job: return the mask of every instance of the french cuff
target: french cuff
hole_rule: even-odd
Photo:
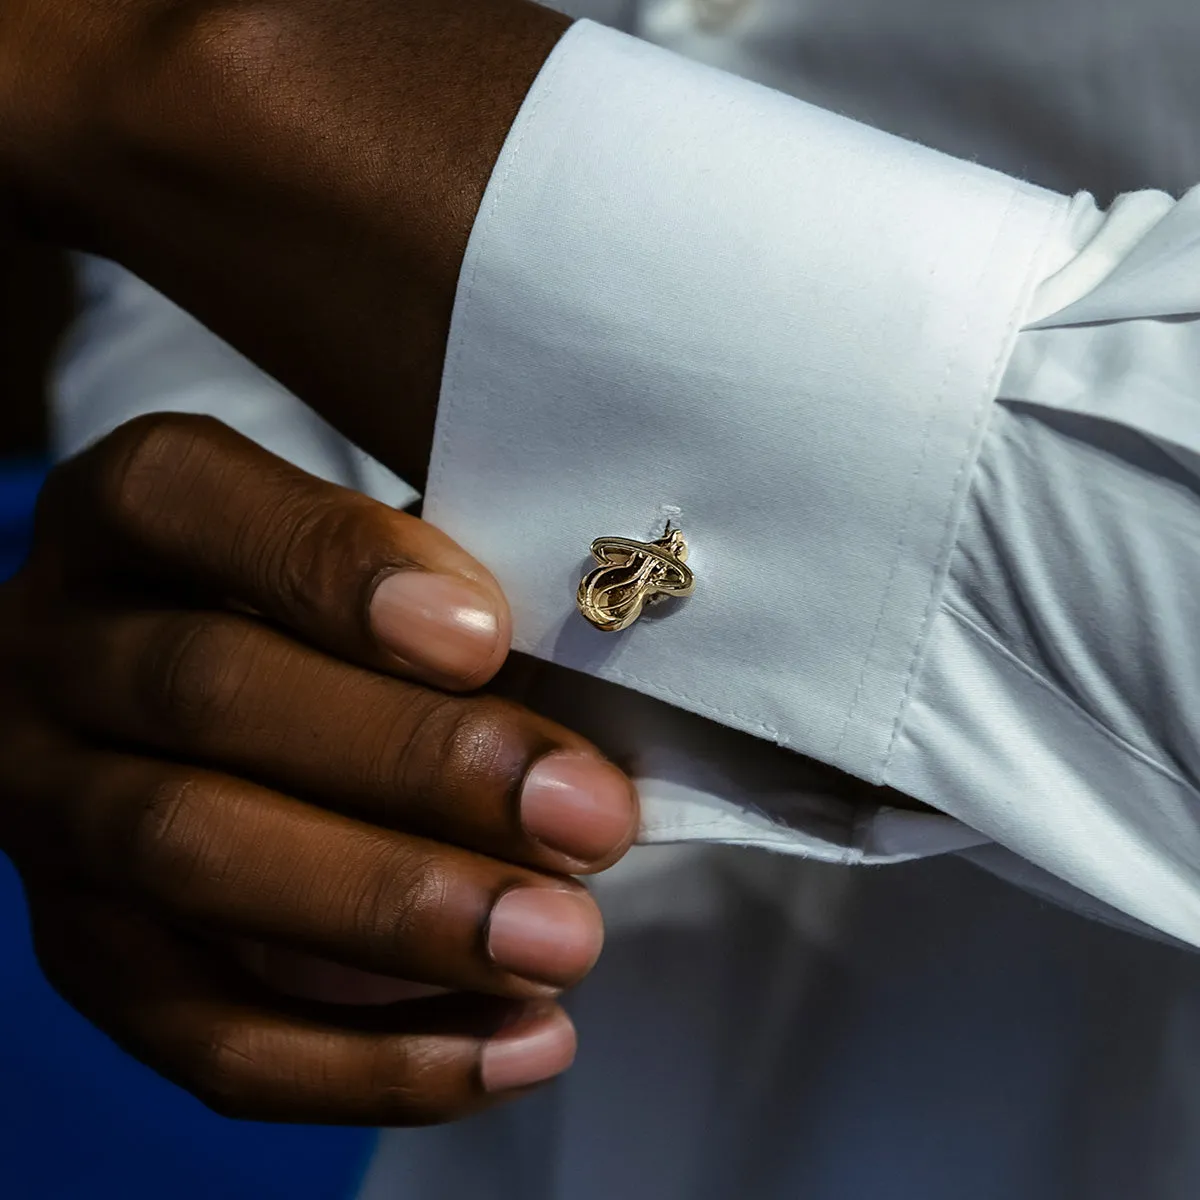
[[[903,141],[585,21],[573,26],[550,57],[522,107],[489,183],[463,264],[445,369],[425,514],[494,570],[514,608],[516,648],[660,699],[878,782],[901,721],[990,406],[1040,268],[1045,239],[1066,214],[1066,199]],[[597,536],[659,537],[668,522],[684,531],[697,586],[691,598],[666,602],[619,634],[596,631],[576,612],[575,593]]]

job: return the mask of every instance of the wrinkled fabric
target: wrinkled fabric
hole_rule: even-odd
[[[501,154],[467,250],[448,352],[425,512],[495,572],[512,604],[516,648],[911,794],[1058,880],[1052,893],[1087,912],[1114,911],[1171,937],[1200,946],[1200,851],[1195,762],[1200,665],[1189,648],[1200,518],[1192,472],[1200,340],[1200,194],[1132,193],[1101,214],[1087,193],[1069,201],[583,22],[564,37],[535,84]],[[696,756],[696,738],[645,729],[624,751],[642,780],[647,840],[761,844],[825,859],[806,818],[829,799],[796,803],[804,783],[758,786],[756,752]],[[582,556],[594,536],[652,537],[672,521],[687,534],[696,594],[615,636],[590,629],[573,609]],[[875,822],[900,831],[906,857],[966,848],[953,826],[889,811],[860,814],[839,840],[843,861],[890,861]]]

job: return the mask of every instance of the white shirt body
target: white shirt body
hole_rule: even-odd
[[[1189,946],[1200,945],[1200,797],[1197,793],[1200,660],[1192,646],[1199,581],[1200,198],[1145,190],[1101,212],[1075,189],[1184,188],[1200,177],[1190,50],[1200,44],[1200,15],[1184,4],[993,3],[669,0],[589,11],[694,59],[770,86],[770,91],[584,22],[570,31],[535,84],[503,151],[470,242],[454,317],[425,512],[496,570],[514,605],[517,646],[551,663],[529,698],[610,748],[640,783],[649,841],[703,844],[637,852],[599,888],[610,919],[609,951],[577,1001],[583,1056],[563,1084],[516,1108],[447,1130],[387,1134],[363,1196],[652,1197],[1191,1197],[1200,1183],[1191,1048],[1200,981],[1193,953],[1082,922],[941,856],[959,854],[1089,915]],[[212,411],[300,464],[399,504],[412,494],[159,296],[105,264],[89,264],[90,307],[64,360],[59,399],[61,447],[68,452],[141,410]],[[574,612],[574,587],[593,536],[650,537],[669,518],[688,535],[697,593],[617,636],[592,632]],[[855,808],[816,792],[799,752],[925,800],[944,816]],[[1037,181],[1021,182],[834,116],[828,109]]]

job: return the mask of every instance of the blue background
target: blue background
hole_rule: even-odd
[[[15,873],[0,855],[0,1196],[7,1200],[315,1200],[346,1200],[354,1194],[375,1138],[371,1131],[243,1123],[220,1118],[128,1057],[60,1000],[41,976],[31,950],[22,893]],[[37,460],[0,464],[0,578],[7,578],[20,564],[27,550],[30,520],[45,467]]]

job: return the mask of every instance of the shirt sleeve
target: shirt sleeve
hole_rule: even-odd
[[[527,99],[486,193],[465,260],[445,371],[426,513],[494,567],[517,607],[519,648],[640,690],[877,781],[944,570],[989,409],[1052,230],[1064,220],[1064,199],[867,128],[585,21],[566,34]],[[657,537],[668,518],[684,530],[698,586],[688,602],[615,638],[586,626],[571,604],[590,542],[598,536]]]
[[[1192,648],[1200,521],[1195,474],[1197,207],[1148,192],[1108,213],[881,133],[582,21],[561,41],[525,102],[488,187],[464,263],[447,357],[426,514],[495,570],[513,605],[519,649],[921,798],[991,843],[978,859],[1046,891],[1084,896],[1083,908],[1200,945],[1200,833],[1195,752],[1200,662]],[[669,520],[687,535],[696,592],[615,635],[593,630],[575,611],[574,594],[596,536],[657,537]],[[725,799],[768,826],[782,817],[725,782]],[[675,828],[739,840],[706,811]]]
[[[704,841],[761,847],[843,863],[885,863],[955,850],[1026,888],[1103,919],[1200,946],[1200,658],[1194,646],[1200,591],[1200,194],[1135,193],[1102,214],[1086,195],[1069,200],[944,157],[583,23],[567,34],[529,96],[495,171],[470,244],[457,298],[426,512],[497,571],[511,596],[519,645],[547,660],[530,700],[617,754],[639,784],[646,841]],[[83,261],[84,313],[63,351],[53,390],[57,450],[69,454],[141,411],[207,411],[312,472],[401,505],[416,494],[173,304],[111,263]],[[654,536],[668,518],[688,535],[697,592],[616,635],[593,632],[574,611],[575,588],[596,535]],[[925,800],[943,815],[907,812],[832,793],[814,759]]]
[[[52,444],[57,458],[73,455],[122,424],[142,414],[161,411],[189,412],[216,417],[266,448],[318,477],[368,493],[397,508],[416,500],[419,493],[343,437],[290,392],[156,290],[113,262],[80,255],[75,261],[80,310],[58,354],[50,387]]]

